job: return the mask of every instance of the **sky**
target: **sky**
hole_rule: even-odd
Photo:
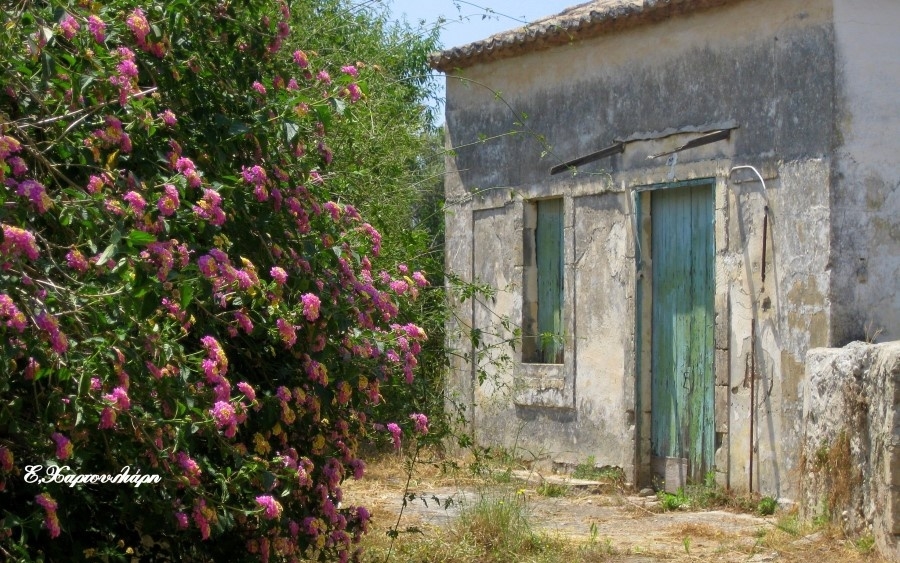
[[[419,27],[421,21],[425,29],[432,29],[442,17],[445,21],[441,28],[440,40],[443,48],[450,48],[486,38],[496,33],[518,27],[547,15],[556,14],[571,6],[584,2],[585,0],[381,0],[377,2],[384,5],[394,19],[400,20],[403,16],[414,27]],[[443,114],[444,80],[439,78],[440,90],[437,99],[432,101],[432,105],[438,110],[438,123],[443,123]]]

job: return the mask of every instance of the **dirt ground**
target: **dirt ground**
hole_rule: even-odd
[[[388,457],[370,463],[365,480],[345,482],[344,504],[366,506],[372,511],[374,527],[369,535],[383,549],[386,534],[397,522],[403,508],[397,530],[414,530],[412,534],[402,533],[396,541],[424,541],[449,536],[461,513],[481,501],[519,503],[526,512],[532,531],[568,543],[589,546],[592,554],[599,553],[603,562],[642,563],[654,561],[715,562],[884,562],[865,541],[847,539],[832,528],[801,525],[794,514],[783,510],[766,517],[727,509],[663,511],[656,496],[639,497],[638,492],[607,486],[561,484],[549,497],[540,484],[561,482],[562,477],[517,474],[511,478],[453,476],[425,466],[413,473],[407,492],[417,495],[402,508],[407,473],[400,459]],[[420,560],[413,556],[402,557],[394,550],[391,561]],[[510,554],[509,561],[517,561],[515,554]]]

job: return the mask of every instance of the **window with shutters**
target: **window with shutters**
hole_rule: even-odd
[[[529,201],[525,206],[523,251],[524,250],[523,332],[522,361],[528,363],[563,364],[563,266],[564,258],[563,235],[563,198]]]

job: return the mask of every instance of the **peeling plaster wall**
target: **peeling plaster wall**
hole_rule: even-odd
[[[518,455],[568,463],[582,462],[592,455],[598,465],[622,466],[630,477],[646,483],[649,446],[648,362],[640,360],[638,345],[649,323],[638,330],[640,280],[635,248],[648,227],[635,224],[632,188],[695,178],[712,178],[716,186],[716,430],[723,438],[715,457],[719,481],[738,489],[748,487],[751,442],[754,449],[754,488],[766,494],[796,497],[803,361],[809,347],[830,345],[832,299],[830,271],[832,148],[835,142],[832,0],[758,0],[739,3],[470,68],[448,78],[447,139],[455,154],[449,158],[447,239],[448,267],[464,276],[476,275],[499,290],[495,301],[461,307],[460,314],[484,330],[496,329],[499,314],[521,323],[523,275],[522,252],[523,202],[534,198],[563,196],[565,213],[565,364],[554,366],[521,364],[518,350],[506,349],[513,361],[506,369],[482,363],[486,379],[480,386],[462,362],[454,365],[461,389],[473,389],[476,435],[482,440],[517,448]],[[646,158],[648,154],[669,150],[696,136],[696,132],[629,144],[626,153],[580,167],[577,174],[548,175],[549,166],[609,146],[617,137],[682,128],[698,128],[731,122],[739,125],[730,139],[678,154],[676,164]],[[756,433],[750,438],[750,362],[757,368]],[[761,281],[764,206],[769,206],[765,284]],[[767,188],[745,170],[729,174],[732,167],[746,163],[761,169]]]
[[[836,150],[835,177],[832,205],[835,218],[832,261],[835,304],[834,343],[839,345],[854,340],[870,337],[882,329],[881,340],[900,339],[900,227],[900,158],[897,141],[900,130],[900,24],[900,4],[894,0],[835,0],[836,79],[837,83],[836,104],[838,112],[839,134]]]
[[[803,414],[802,469],[804,475],[800,507],[802,515],[808,519],[821,515],[825,509],[848,532],[855,534],[872,533],[880,552],[894,561],[900,560],[900,419],[900,340],[876,345],[854,342],[843,348],[815,348],[807,353]]]

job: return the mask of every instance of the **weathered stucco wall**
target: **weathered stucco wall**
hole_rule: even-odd
[[[518,351],[507,350],[514,361],[507,371],[481,363],[491,377],[478,386],[475,373],[460,361],[455,364],[459,388],[473,390],[476,435],[545,459],[573,463],[594,457],[598,465],[622,466],[631,478],[647,479],[650,405],[644,331],[638,329],[638,292],[649,264],[637,264],[637,242],[646,235],[646,226],[635,224],[633,189],[660,183],[697,178],[714,179],[716,214],[716,462],[719,481],[739,489],[749,485],[751,447],[754,452],[754,490],[795,498],[798,484],[797,456],[801,432],[799,398],[807,349],[831,344],[831,214],[835,91],[831,0],[763,0],[738,3],[466,69],[448,78],[447,137],[455,152],[449,161],[447,241],[448,267],[464,277],[475,275],[500,290],[495,300],[459,309],[478,329],[496,329],[499,314],[521,323],[524,266],[522,262],[523,203],[536,198],[563,197],[565,212],[565,364],[539,367],[521,363]],[[622,154],[551,177],[549,166],[609,146],[614,139],[668,131],[682,133],[631,143]],[[672,165],[646,155],[673,148],[715,125],[738,125],[728,140],[680,153]],[[733,166],[750,164],[761,171],[767,188],[746,170],[731,172]],[[763,224],[767,205],[766,282],[762,282]],[[756,368],[756,406],[750,404],[750,365]],[[750,412],[756,415],[756,430],[750,437]]]
[[[880,552],[900,562],[900,424],[900,341],[874,345],[855,342],[843,348],[819,348],[808,351],[806,367],[806,381],[803,406],[803,434],[802,455],[804,476],[801,500],[801,514],[807,518],[826,514],[852,534],[873,534]]]
[[[832,202],[834,217],[833,293],[835,304],[834,341],[838,344],[873,336],[881,330],[880,340],[900,339],[900,229],[900,161],[897,138],[900,127],[900,30],[900,4],[894,0],[835,0],[836,76],[837,81],[836,102],[840,127],[835,161],[835,178]]]

